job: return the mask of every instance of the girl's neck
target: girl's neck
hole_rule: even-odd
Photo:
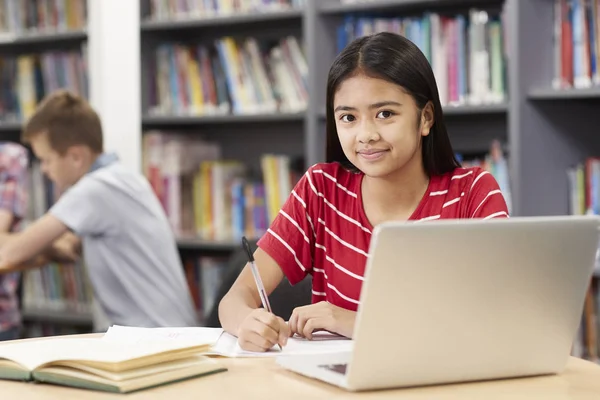
[[[408,219],[417,207],[427,190],[429,182],[429,178],[424,169],[421,162],[409,164],[405,168],[387,176],[374,178],[367,176],[364,177],[362,186],[363,202],[367,210],[371,210],[375,224],[381,222],[380,219]]]

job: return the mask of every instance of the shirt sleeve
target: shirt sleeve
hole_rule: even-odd
[[[310,168],[302,177],[295,186],[290,195],[267,231],[258,242],[258,246],[275,260],[282,270],[289,282],[293,285],[301,281],[307,274],[312,273],[315,239],[314,224],[318,215],[318,202],[317,191],[314,185],[314,177]]]
[[[78,235],[84,236],[89,235],[101,235],[106,233],[114,227],[112,225],[114,220],[111,216],[110,206],[102,182],[86,176],[62,194],[55,204],[50,208],[49,213],[57,218]]]
[[[467,218],[480,218],[484,219],[499,218],[508,218],[509,216],[507,204],[498,184],[493,175],[487,171],[480,169],[477,173],[470,188],[467,211]]]
[[[12,212],[16,224],[20,220],[26,217],[28,205],[28,155],[26,149],[20,146],[13,146],[13,147],[3,149],[8,153],[3,155],[2,176],[2,180],[0,183],[0,208]]]

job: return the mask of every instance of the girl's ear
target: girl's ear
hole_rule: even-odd
[[[434,109],[433,105],[431,101],[429,101],[422,110],[421,115],[420,128],[420,132],[419,132],[421,136],[425,136],[429,135],[431,129],[434,123]]]

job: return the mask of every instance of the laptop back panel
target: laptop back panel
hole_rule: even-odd
[[[487,221],[475,220],[435,221],[420,223],[388,223],[375,228],[356,324],[354,351],[347,375],[348,388],[355,390],[430,384],[555,373],[564,369],[581,318],[585,294],[593,270],[599,238],[598,219],[585,217],[546,217]]]

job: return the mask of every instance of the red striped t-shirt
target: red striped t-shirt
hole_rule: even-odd
[[[371,236],[373,229],[364,212],[361,193],[361,183],[363,174],[350,172],[337,163],[321,163],[313,166],[303,175],[266,233],[258,242],[258,246],[277,262],[292,285],[297,283],[310,273],[313,277],[312,302],[326,301],[349,310],[357,311]],[[508,217],[507,205],[496,180],[490,173],[478,167],[470,168],[457,168],[452,172],[444,175],[431,177],[425,195],[409,220],[432,220],[439,219]]]

